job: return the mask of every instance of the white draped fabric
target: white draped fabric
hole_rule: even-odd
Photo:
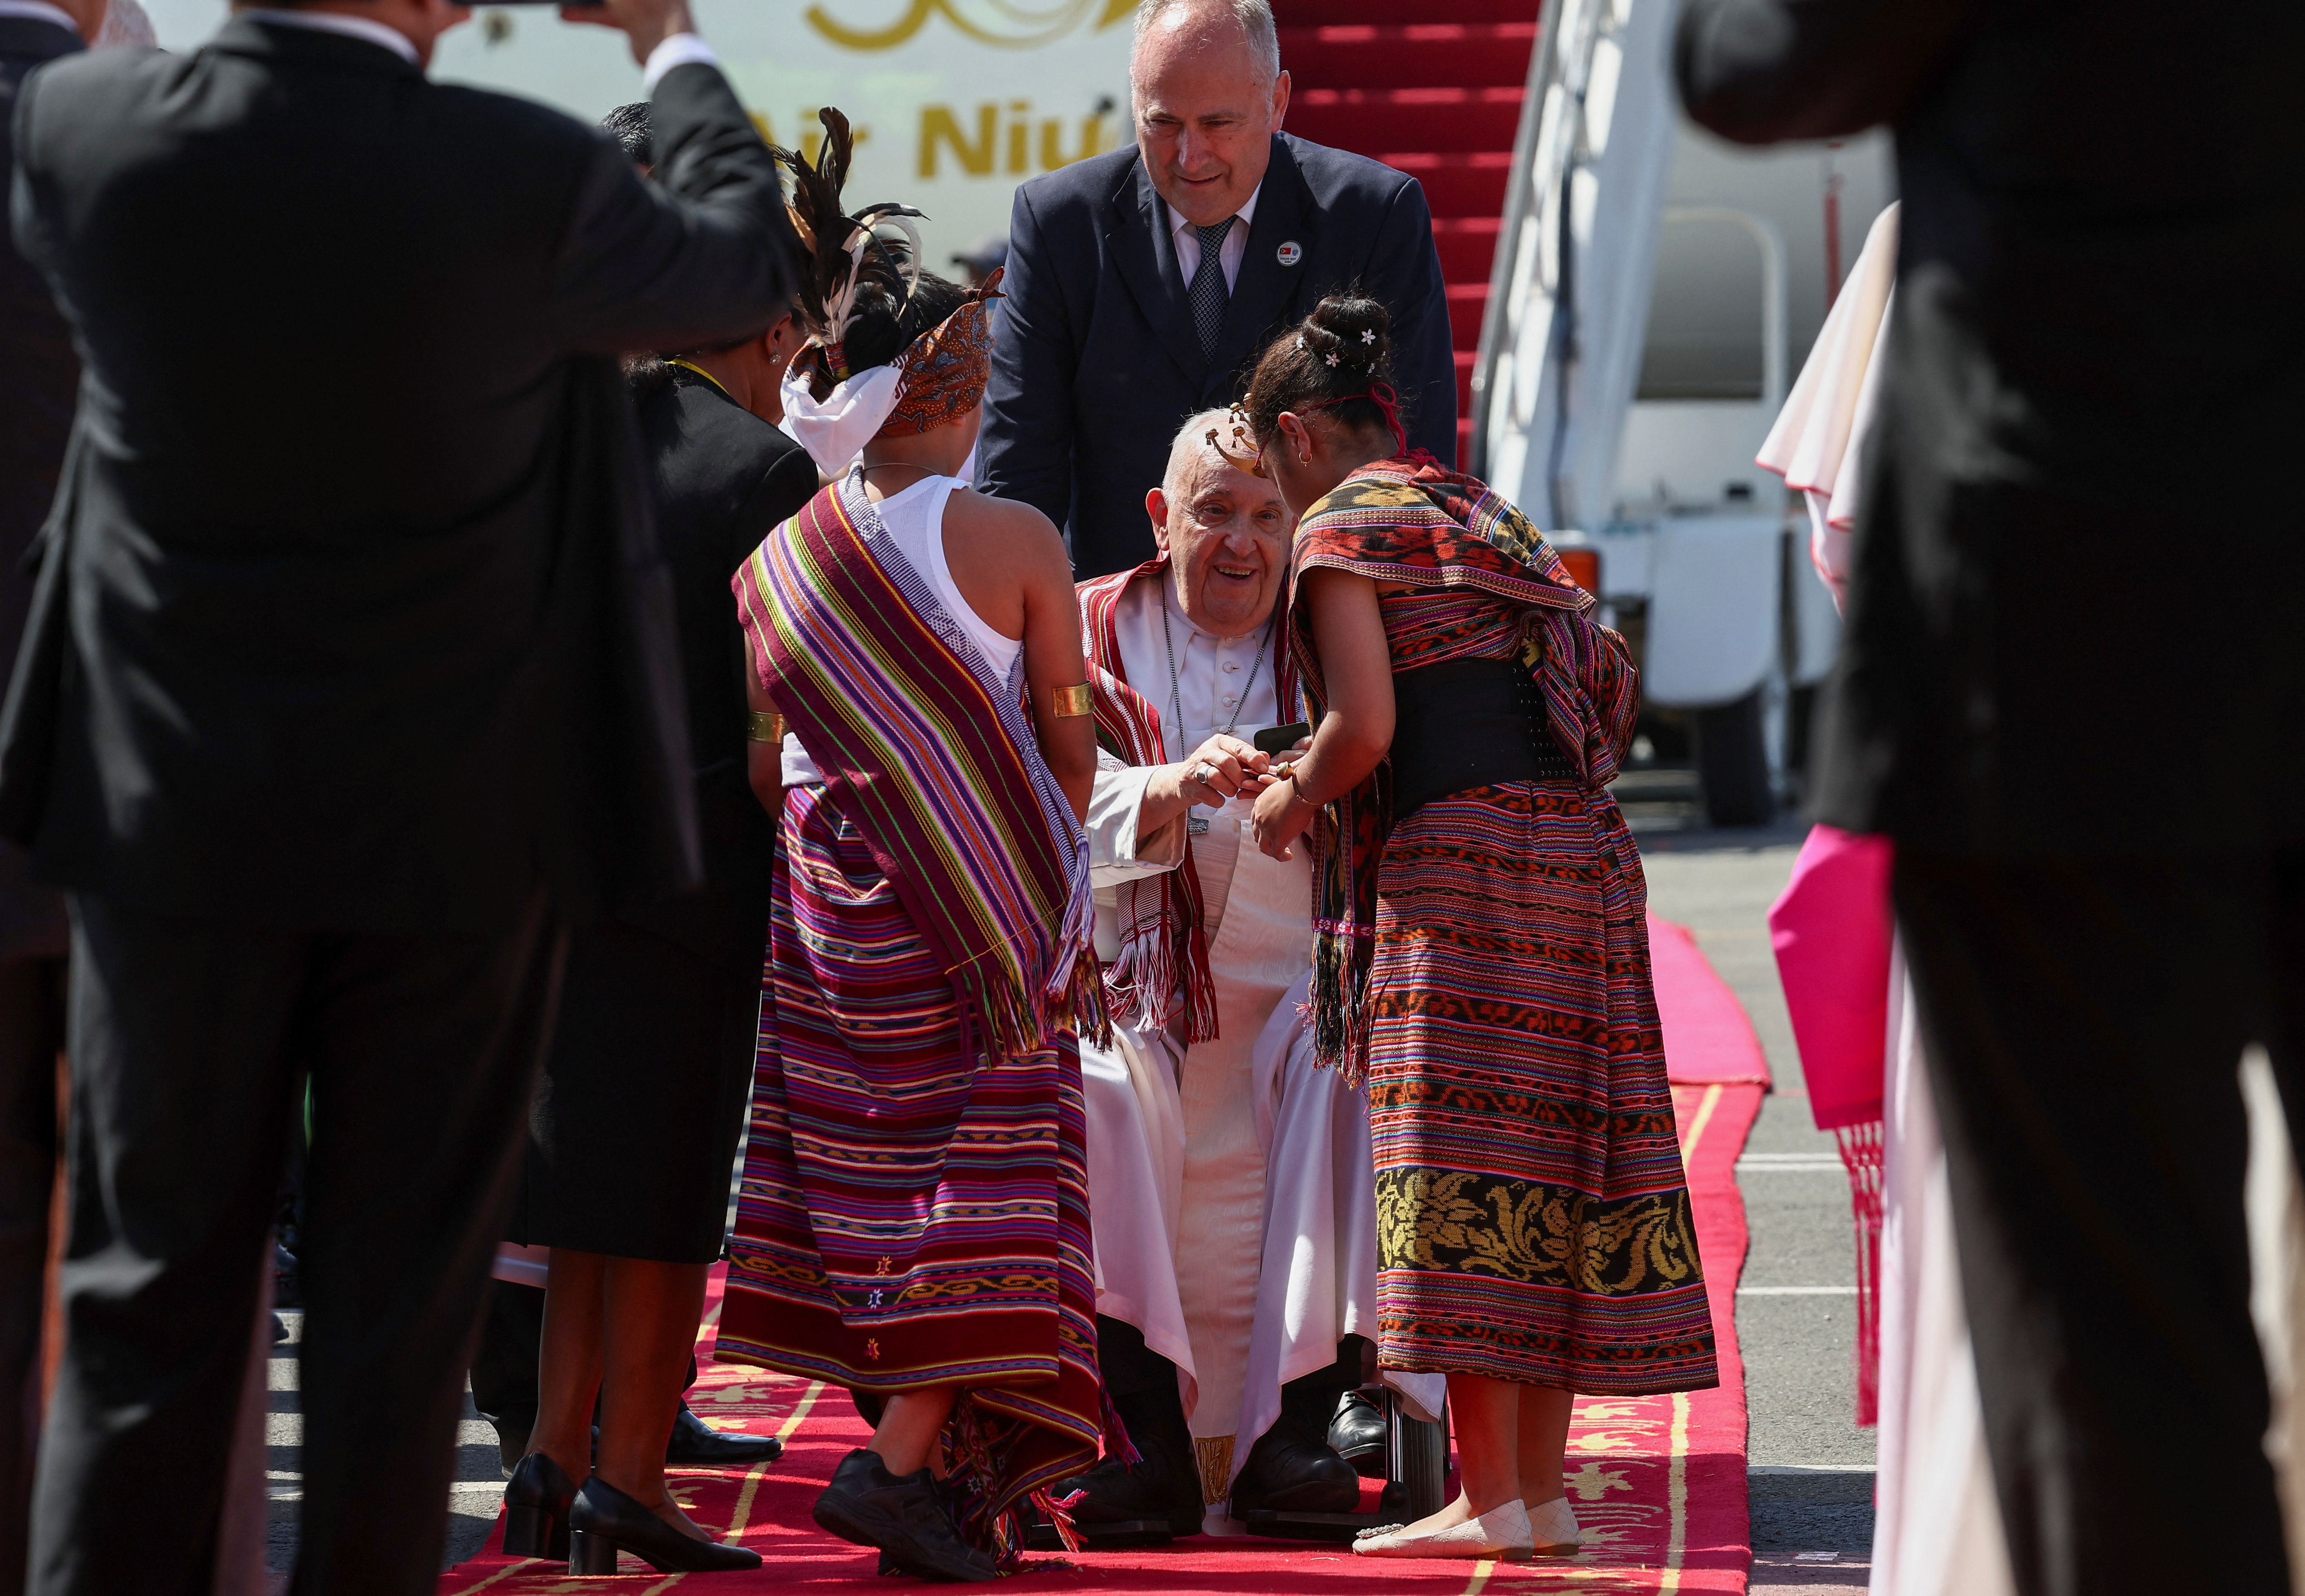
[[[1869,1588],[1874,1596],[2014,1596],[1985,1440],[1974,1357],[1962,1301],[1946,1163],[1909,978],[1900,947],[1892,957],[1884,1099],[1884,1210],[1881,1245],[1881,1329],[1876,1515]]]
[[[1229,1480],[1280,1411],[1282,1383],[1330,1364],[1344,1334],[1374,1335],[1375,1243],[1373,1170],[1365,1099],[1314,1065],[1297,1012],[1310,984],[1310,851],[1281,862],[1259,853],[1246,830],[1251,804],[1238,800],[1206,816],[1210,830],[1192,839],[1216,986],[1219,1037],[1187,1048],[1172,1032],[1117,1024],[1112,1049],[1082,1046],[1099,1312],[1136,1326],[1151,1349],[1178,1364],[1189,1429],[1218,1478]],[[1280,720],[1270,652],[1256,659],[1261,636],[1222,640],[1195,632],[1158,579],[1145,579],[1125,593],[1114,619],[1128,682],[1161,709],[1170,759],[1179,760],[1234,717],[1242,738]],[[1088,814],[1101,956],[1118,949],[1115,891],[1120,881],[1177,867],[1183,853],[1183,818],[1140,837],[1135,820],[1150,770],[1123,768],[1105,755]],[[1408,1376],[1428,1413],[1439,1407],[1438,1381]],[[1239,1529],[1213,1506],[1207,1528],[1221,1534]],[[1184,726],[1172,726],[1171,650]]]
[[[1812,524],[1811,558],[1838,601],[1844,597],[1850,543],[1859,504],[1864,441],[1876,405],[1884,361],[1875,359],[1894,293],[1899,207],[1892,203],[1877,216],[1786,403],[1756,460],[1804,494]]]
[[[1962,1302],[1945,1161],[1909,982],[1900,947],[1892,955],[1884,1081],[1884,1209],[1879,1274],[1880,1345],[1876,1513],[1869,1586],[1871,1596],[2014,1596],[1984,1436],[1974,1355]],[[1898,208],[1892,204],[1879,216],[1756,462],[1803,493],[1811,521],[1813,565],[1843,603],[1866,444],[1885,364],[1882,337],[1894,293]]]

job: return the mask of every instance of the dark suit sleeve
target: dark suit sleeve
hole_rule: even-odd
[[[32,140],[33,100],[36,78],[28,75],[15,89],[10,134],[10,219],[14,249],[22,260],[45,274],[49,254],[47,225],[39,213],[38,198],[33,175]]]
[[[1444,463],[1455,463],[1457,446],[1457,376],[1447,297],[1428,207],[1418,182],[1407,178],[1395,191],[1379,228],[1364,288],[1391,308],[1396,384],[1408,407],[1408,431],[1411,446],[1425,448]]]
[[[1060,276],[1033,213],[1029,192],[1020,189],[1013,203],[1010,242],[979,446],[977,487],[990,495],[1033,505],[1061,528],[1070,514],[1073,466],[1074,390],[1077,360],[1074,330],[1062,297]]]
[[[814,462],[804,449],[795,447],[779,455],[746,496],[732,522],[731,573],[744,563],[775,528],[799,512],[817,492],[819,484]]]
[[[599,139],[580,183],[570,232],[556,264],[552,288],[560,334],[566,347],[603,353],[683,348],[740,338],[762,330],[788,307],[796,276],[798,246],[786,213],[777,166],[718,68],[693,63],[666,73],[653,96],[656,184],[646,183],[610,140]]]
[[[1842,137],[1900,119],[1934,81],[1969,24],[1976,0],[1686,0],[1675,39],[1675,71],[1683,101],[1692,119],[1722,137],[1746,143]]]

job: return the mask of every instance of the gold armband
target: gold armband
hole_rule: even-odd
[[[781,715],[774,712],[748,709],[748,739],[755,743],[781,743],[786,733],[785,720]]]
[[[1059,718],[1090,715],[1094,705],[1091,685],[1085,683],[1052,690],[1052,714]]]

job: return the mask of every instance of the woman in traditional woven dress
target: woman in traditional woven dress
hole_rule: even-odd
[[[1061,539],[1039,511],[977,496],[957,475],[974,442],[990,362],[993,281],[973,292],[920,272],[897,207],[841,214],[846,126],[831,112],[819,166],[795,165],[796,221],[814,259],[803,303],[817,330],[784,384],[786,421],[836,480],[762,543],[734,581],[748,642],[756,793],[780,811],[753,1111],[717,1354],[880,1395],[886,1405],[871,1442],[845,1458],[812,1510],[818,1524],[918,1577],[989,1580],[1020,1546],[1025,1503],[1094,1461],[1106,1427],[1096,1361],[1077,1026],[1101,1027],[1084,812],[1096,765],[1077,607]]]
[[[1515,1558],[1574,1552],[1578,1531],[1561,1479],[1572,1393],[1640,1395],[1717,1384],[1713,1340],[1659,1036],[1645,930],[1645,885],[1635,844],[1606,788],[1633,727],[1637,678],[1620,637],[1603,627],[1539,532],[1484,484],[1405,450],[1392,387],[1386,310],[1372,300],[1334,295],[1263,354],[1228,446],[1255,459],[1300,516],[1292,563],[1291,646],[1318,726],[1309,750],[1256,803],[1258,845],[1283,857],[1309,833],[1315,863],[1314,1042],[1322,1060],[1367,1082],[1376,1158],[1381,1362],[1389,1368],[1447,1373],[1464,1481],[1460,1498],[1428,1519],[1365,1536],[1356,1550],[1377,1556]]]

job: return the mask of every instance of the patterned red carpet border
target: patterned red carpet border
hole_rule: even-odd
[[[1747,1416],[1732,1305],[1748,1237],[1732,1168],[1757,1111],[1768,1075],[1756,1040],[1733,998],[1681,929],[1653,921],[1669,1064],[1686,1049],[1699,1080],[1686,1083],[1674,1062],[1674,1097],[1719,1342],[1722,1385],[1715,1390],[1637,1398],[1592,1398],[1578,1404],[1569,1444],[1569,1497],[1585,1531],[1586,1549],[1575,1559],[1526,1565],[1362,1559],[1331,1547],[1251,1539],[1191,1538],[1164,1549],[1034,1559],[1029,1588],[1052,1593],[1127,1592],[1134,1596],[1203,1596],[1232,1591],[1302,1596],[1323,1592],[1410,1593],[1414,1596],[1503,1596],[1508,1592],[1745,1592],[1750,1559],[1746,1489]],[[718,1428],[782,1436],[787,1449],[778,1463],[748,1472],[689,1471],[676,1477],[675,1494],[695,1520],[762,1553],[763,1567],[744,1575],[659,1575],[627,1556],[617,1578],[572,1578],[559,1564],[505,1558],[499,1525],[482,1551],[443,1577],[441,1596],[540,1596],[622,1591],[650,1596],[683,1586],[683,1596],[756,1596],[843,1585],[894,1592],[925,1583],[876,1575],[876,1554],[824,1535],[809,1518],[809,1507],[840,1458],[869,1435],[843,1392],[814,1382],[704,1360],[691,1405]],[[705,1345],[719,1311],[719,1271],[715,1271]]]

